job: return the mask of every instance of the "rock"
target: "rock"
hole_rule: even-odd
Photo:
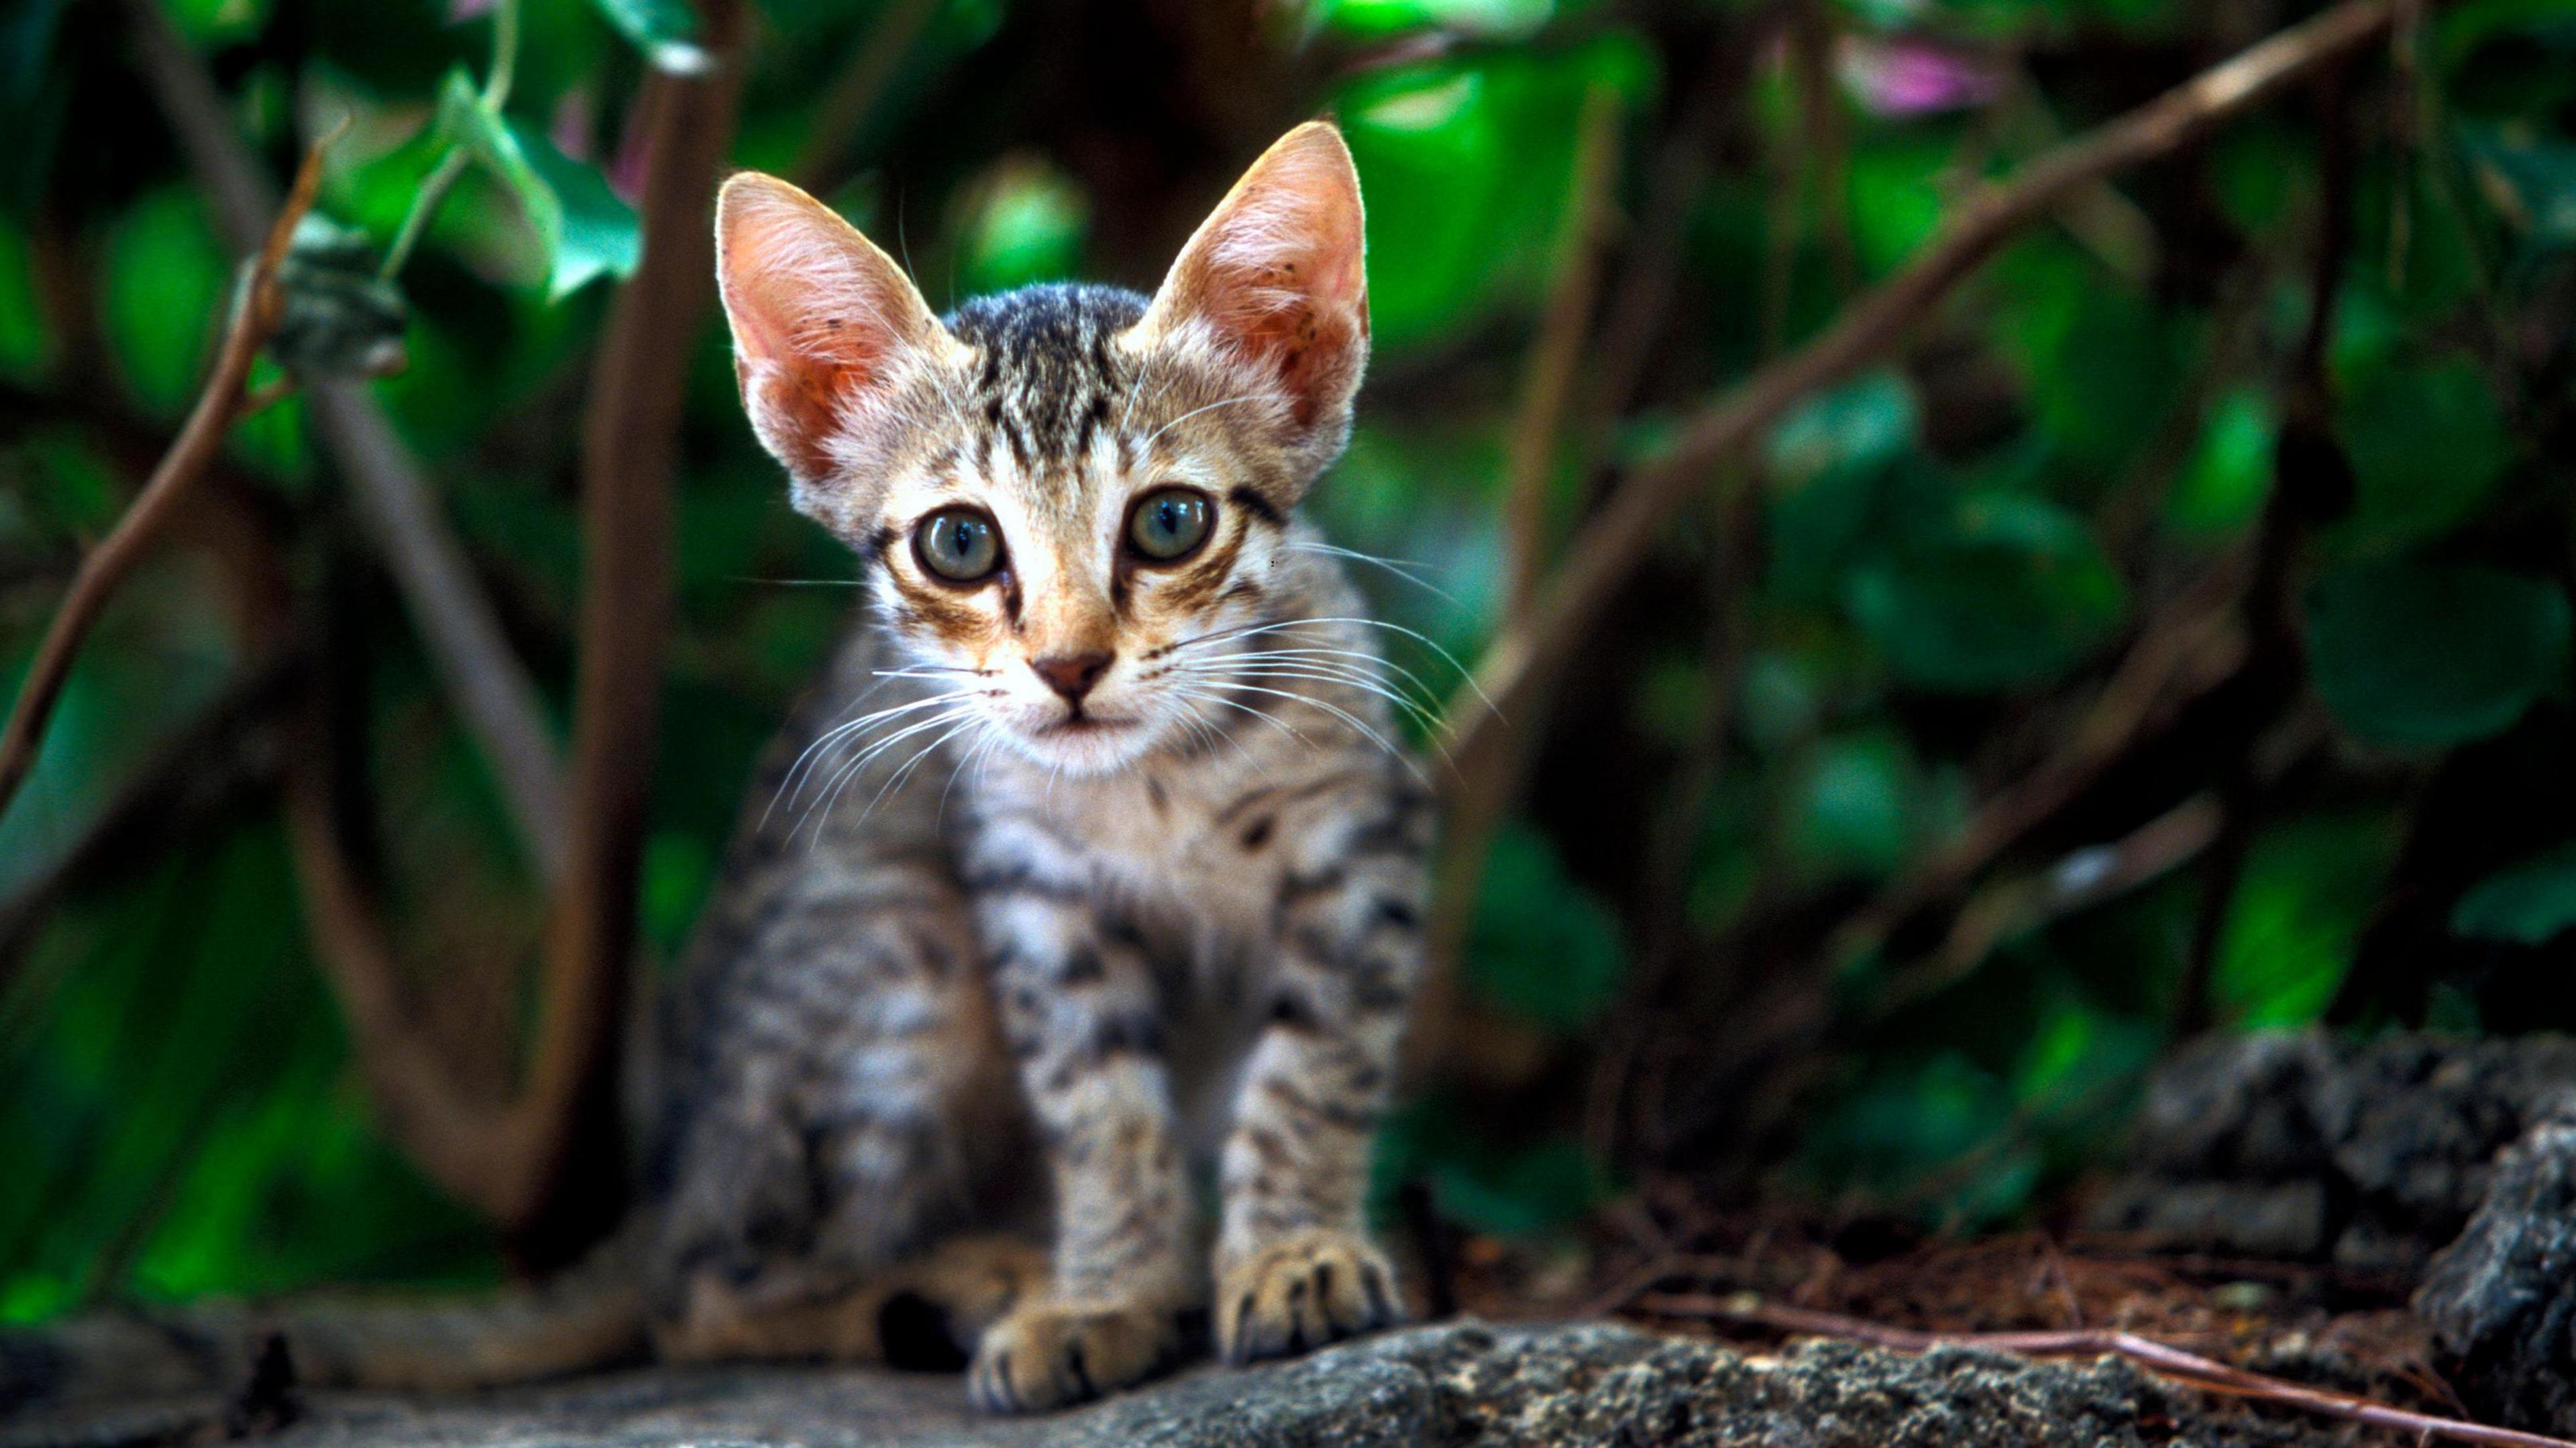
[[[293,1427],[261,1441],[286,1448],[429,1444],[447,1448],[634,1448],[671,1443],[949,1448],[1226,1448],[1440,1444],[1455,1448],[1556,1444],[1779,1448],[2117,1448],[2153,1444],[2259,1444],[2306,1448],[2340,1441],[2324,1423],[2252,1416],[2152,1379],[2121,1361],[2037,1362],[1958,1348],[1912,1357],[1841,1343],[1809,1343],[1766,1357],[1610,1324],[1507,1328],[1463,1323],[1391,1333],[1281,1365],[1245,1371],[1205,1368],[1052,1418],[998,1419],[974,1415],[956,1378],[870,1370],[656,1369],[452,1400],[323,1394],[304,1404]],[[180,1440],[192,1432],[186,1406],[163,1403],[26,1422],[0,1430],[5,1448],[94,1448]],[[200,1423],[219,1422],[220,1407],[202,1404]]]
[[[2414,1273],[2461,1231],[2485,1194],[2494,1155],[2529,1129],[2576,1105],[2576,1040],[2552,1035],[2468,1040],[2400,1033],[2354,1044],[2303,1031],[2207,1039],[2181,1052],[2151,1083],[2133,1149],[2132,1168],[2087,1214],[2095,1227],[2153,1233],[2178,1243],[2228,1253],[2330,1260],[2358,1268]]]
[[[2460,1238],[2436,1258],[2413,1306],[2432,1328],[2446,1377],[2479,1414],[2523,1428],[2565,1436],[2576,1433],[2576,1119],[2537,1126],[2495,1164],[2487,1196]]]

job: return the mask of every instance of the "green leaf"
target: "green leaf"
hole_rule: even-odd
[[[1794,489],[1835,470],[1878,468],[1904,455],[1914,445],[1920,410],[1912,388],[1900,374],[1883,370],[1868,373],[1802,403],[1775,428],[1765,449],[1774,483]]]
[[[696,42],[699,31],[697,12],[684,0],[592,0],[598,11],[657,67],[678,74],[699,74],[711,64],[711,56]]]
[[[1846,606],[1899,676],[1924,688],[1963,693],[1986,692],[2038,681],[2074,663],[2107,636],[2125,608],[2125,588],[2082,521],[2041,499],[2002,493],[1962,499],[1941,534],[1900,542],[1890,556],[1853,570],[1846,588]]]
[[[1793,790],[1789,823],[1791,848],[1798,858],[1829,876],[1853,873],[1882,878],[1903,863],[1913,838],[1912,805],[1920,777],[1916,763],[1902,736],[1892,731],[1872,731],[1824,742]]]
[[[6,217],[0,217],[0,375],[29,378],[39,373],[51,351],[51,340],[38,298],[38,287],[25,232]]]
[[[1617,918],[1600,899],[1568,878],[1548,837],[1526,823],[1513,823],[1498,835],[1489,854],[1469,942],[1469,980],[1484,998],[1534,1023],[1577,1029],[1597,1018],[1612,1001],[1626,961]]]
[[[2498,483],[2514,451],[2490,381],[2470,362],[2455,361],[2423,366],[2387,365],[2370,368],[2349,387],[2338,409],[2338,426],[2354,469],[2357,492],[2354,514],[2337,529],[2348,547],[2384,549],[2439,534],[2466,516]]]
[[[112,352],[138,397],[155,413],[175,413],[187,405],[201,385],[203,361],[225,319],[219,312],[229,291],[231,268],[192,191],[176,186],[146,193],[114,225],[99,272],[105,293],[105,333]]]
[[[2268,400],[2256,389],[2240,388],[2221,397],[2210,409],[2196,449],[2163,508],[2166,523],[2179,531],[2208,534],[2230,533],[2251,523],[2261,510],[2271,488],[2277,424]]]
[[[545,137],[524,130],[487,104],[462,68],[450,71],[443,84],[435,129],[446,141],[464,148],[511,192],[539,239],[548,264],[548,298],[558,301],[598,276],[629,276],[640,258],[640,228],[632,208],[615,195],[598,172],[562,156]]]
[[[560,213],[559,230],[551,244],[549,297],[558,301],[599,276],[630,277],[641,259],[640,220],[631,206],[614,193],[599,170],[562,155],[547,138],[514,124],[510,126],[532,171],[554,197]]]
[[[1606,84],[1632,106],[1647,88],[1653,61],[1631,38],[1614,33],[1581,45],[1540,52],[1503,49],[1359,76],[1341,91],[1337,106],[1367,198],[1368,265],[1374,345],[1389,355],[1455,337],[1496,314],[1531,307],[1542,293],[1560,238],[1578,116],[1589,88]]]
[[[2576,840],[2572,840],[2501,871],[2468,890],[2456,904],[2451,917],[2451,930],[2464,937],[2538,946],[2576,926]]]
[[[1087,200],[1073,179],[1036,156],[1016,155],[1003,159],[974,189],[964,232],[962,290],[970,295],[994,292],[1070,277],[1078,266],[1088,215]]]
[[[2310,665],[2319,692],[2343,726],[2359,739],[2398,749],[2435,750],[2494,735],[2513,725],[2533,702],[2565,678],[2572,624],[2567,596],[2551,583],[2482,566],[2380,561],[2348,565],[2319,580],[2306,600]]]
[[[2350,969],[2353,947],[2371,910],[2377,905],[2394,847],[2395,832],[2386,818],[2348,816],[2297,820],[2266,832],[2252,847],[2223,930],[2212,977],[2212,993],[2233,1025],[2248,1029],[2293,1026],[2313,1020],[2330,1004]]]

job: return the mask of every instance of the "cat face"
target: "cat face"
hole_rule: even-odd
[[[1347,152],[1332,127],[1313,122],[1291,132],[1258,161],[1196,233],[1153,298],[1104,287],[1045,286],[968,303],[942,324],[891,260],[825,207],[783,182],[748,172],[727,182],[718,205],[719,271],[746,407],[762,441],[790,472],[795,502],[859,551],[880,617],[949,705],[924,711],[986,732],[1028,759],[1078,775],[1107,773],[1190,734],[1194,722],[1244,702],[1198,684],[1176,662],[1259,628],[1287,557],[1289,516],[1310,483],[1343,446],[1368,340],[1359,191]]]

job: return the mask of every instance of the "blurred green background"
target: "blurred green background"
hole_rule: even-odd
[[[1588,639],[1489,858],[1467,937],[1464,1039],[1389,1130],[1381,1167],[1476,1232],[1554,1233],[1653,1175],[1966,1230],[2043,1216],[2112,1151],[2142,1074],[2184,1030],[2304,1024],[2494,1031],[2576,1028],[2576,827],[2568,585],[2576,527],[2576,0],[2460,0],[2424,7],[2419,29],[2162,162],[2086,190],[2020,235],[1881,368],[1805,402],[1756,454],[1723,468]],[[1543,468],[1545,546],[1559,548],[1623,462],[1654,456],[1682,420],[1902,264],[1978,186],[2308,12],[2291,0],[767,0],[735,163],[797,175],[907,261],[933,303],[1065,275],[1147,286],[1242,164],[1298,117],[1338,115],[1364,178],[1377,355],[1350,451],[1311,505],[1332,539],[1400,564],[1359,570],[1383,614],[1472,661],[1504,607],[1506,447],[1547,297],[1571,276],[1598,280],[1570,410]],[[120,595],[84,653],[28,786],[0,819],[0,1320],[31,1320],[104,1299],[499,1277],[499,1244],[379,1135],[306,936],[273,780],[284,734],[203,529],[184,529]],[[520,32],[502,132],[517,163],[472,165],[401,271],[408,367],[375,386],[562,725],[580,566],[576,426],[607,296],[636,254],[629,105],[649,61],[687,38],[660,0],[510,0]],[[0,20],[0,680],[18,677],[78,560],[130,499],[204,374],[232,265],[170,122],[135,69],[130,4],[5,0]],[[489,772],[452,715],[336,472],[292,397],[240,430],[224,464],[234,515],[284,561],[299,658],[324,678],[336,746],[370,787],[356,824],[441,1038],[469,1077],[507,1079],[542,898]],[[742,421],[712,315],[692,353],[669,650],[641,911],[652,955],[670,960],[704,897],[752,755],[827,648],[849,602],[847,556],[797,516]],[[487,0],[139,0],[160,6],[260,161],[283,178],[304,140],[344,118],[319,209],[383,249],[459,130],[441,91],[488,77],[499,15]],[[2148,642],[2182,658],[2118,749],[1958,879],[1939,862],[2100,723]],[[1606,169],[1577,174],[1586,106],[1607,107]],[[1599,182],[1599,251],[1577,244],[1583,183]],[[1400,658],[1444,695],[1456,671],[1424,649]]]

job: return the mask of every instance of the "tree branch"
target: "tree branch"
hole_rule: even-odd
[[[897,68],[939,8],[938,0],[890,0],[867,30],[850,59],[816,107],[808,128],[809,140],[789,174],[796,185],[819,196],[839,183],[854,141],[896,74]]]
[[[140,493],[101,543],[83,561],[28,670],[0,741],[0,810],[4,810],[31,770],[42,734],[84,636],[124,577],[156,540],[215,456],[242,408],[252,364],[279,322],[284,303],[275,276],[289,249],[297,225],[312,204],[319,179],[322,148],[318,143],[306,156],[293,189],[258,250],[212,372],[184,426]]]
[[[422,469],[369,392],[352,384],[324,383],[311,388],[310,403],[320,440],[349,484],[362,524],[387,566],[424,641],[443,690],[494,772],[522,846],[542,877],[558,875],[565,853],[566,805],[557,752],[536,688],[510,646],[460,544],[438,509]],[[218,228],[235,250],[254,249],[274,200],[266,174],[239,134],[205,66],[153,0],[129,0],[125,7],[136,63],[210,200]]]
[[[1607,232],[1618,171],[1616,149],[1621,109],[1615,90],[1596,81],[1582,99],[1573,163],[1567,185],[1564,228],[1555,270],[1512,418],[1503,483],[1506,553],[1506,619],[1524,619],[1535,599],[1546,561],[1548,484],[1555,465],[1598,289],[1602,243]]]
[[[2118,1355],[2164,1378],[2223,1394],[2305,1410],[2332,1418],[2461,1442],[2520,1448],[2576,1448],[2569,1440],[2420,1413],[2359,1396],[2298,1383],[2230,1365],[2124,1331],[2087,1329],[1949,1333],[1906,1329],[1823,1311],[1768,1302],[1755,1295],[1656,1294],[1638,1298],[1636,1309],[1665,1316],[1724,1320],[1804,1335],[1840,1338],[1908,1353],[1924,1353],[1940,1347],[1975,1347],[2034,1357]]]
[[[584,570],[576,689],[572,832],[563,887],[549,922],[543,994],[549,1008],[539,1022],[528,1094],[544,1106],[553,1139],[536,1143],[551,1180],[537,1184],[543,1206],[571,1214],[563,1226],[578,1237],[613,1224],[599,1210],[571,1198],[592,1192],[579,1149],[619,1147],[617,1056],[635,952],[637,879],[654,763],[663,649],[668,626],[673,481],[689,359],[713,299],[715,264],[711,208],[719,170],[731,145],[745,72],[744,15],[736,0],[697,0],[715,68],[700,78],[655,72],[641,101],[655,125],[646,142],[641,264],[615,297],[601,341],[583,433]]]
[[[742,80],[741,13],[732,0],[703,0],[711,70],[692,77],[652,71],[636,104],[647,121],[642,263],[617,293],[598,352],[583,433],[584,571],[577,679],[575,769],[564,872],[551,900],[527,1070],[513,1099],[493,1102],[464,1089],[417,1025],[376,907],[350,867],[334,826],[333,785],[320,747],[298,750],[289,772],[288,819],[314,944],[350,1019],[361,1062],[393,1132],[435,1180],[508,1231],[524,1258],[539,1263],[568,1259],[611,1223],[624,1202],[617,1112],[618,1048],[633,971],[636,874],[653,762],[661,652],[668,614],[670,493],[686,366],[713,287],[711,200],[720,162],[730,144]]]
[[[1602,250],[1619,173],[1617,149],[1621,108],[1614,90],[1597,82],[1585,92],[1565,201],[1565,232],[1537,333],[1533,338],[1508,441],[1504,476],[1506,620],[1525,621],[1537,598],[1546,558],[1548,485],[1560,452],[1599,284]],[[1426,934],[1428,961],[1407,1058],[1417,1066],[1443,1052],[1451,1016],[1458,1008],[1454,964],[1471,921],[1488,851],[1515,787],[1520,765],[1503,752],[1457,763],[1460,772],[1449,781],[1451,804],[1435,870],[1432,914]],[[1525,1056],[1531,1041],[1526,1029],[1499,1020],[1479,1023],[1475,1038]]]
[[[2241,113],[2297,78],[2369,41],[2390,23],[2390,0],[2347,1],[2276,35],[2126,115],[2040,156],[2011,181],[1969,200],[1918,259],[1851,305],[1823,334],[1758,373],[1699,413],[1667,454],[1627,477],[1573,547],[1565,567],[1527,624],[1505,627],[1480,664],[1476,684],[1500,706],[1495,714],[1476,708],[1463,690],[1447,715],[1449,742],[1464,772],[1472,759],[1497,746],[1498,716],[1527,729],[1544,714],[1541,701],[1602,611],[1641,561],[1663,524],[1699,489],[1716,460],[1754,441],[1801,399],[1848,376],[1896,347],[1947,294],[2023,228],[2049,214],[2071,191],[2115,172],[2170,153]]]
[[[2235,599],[2245,589],[2252,564],[2242,549],[2223,557],[2143,628],[2085,715],[2057,750],[2019,779],[1991,796],[1955,837],[1911,868],[1838,930],[1828,954],[1837,962],[1853,959],[1876,948],[1914,912],[1963,888],[2006,850],[2065,808],[2150,732],[2243,668],[2248,644],[2234,617]]]

